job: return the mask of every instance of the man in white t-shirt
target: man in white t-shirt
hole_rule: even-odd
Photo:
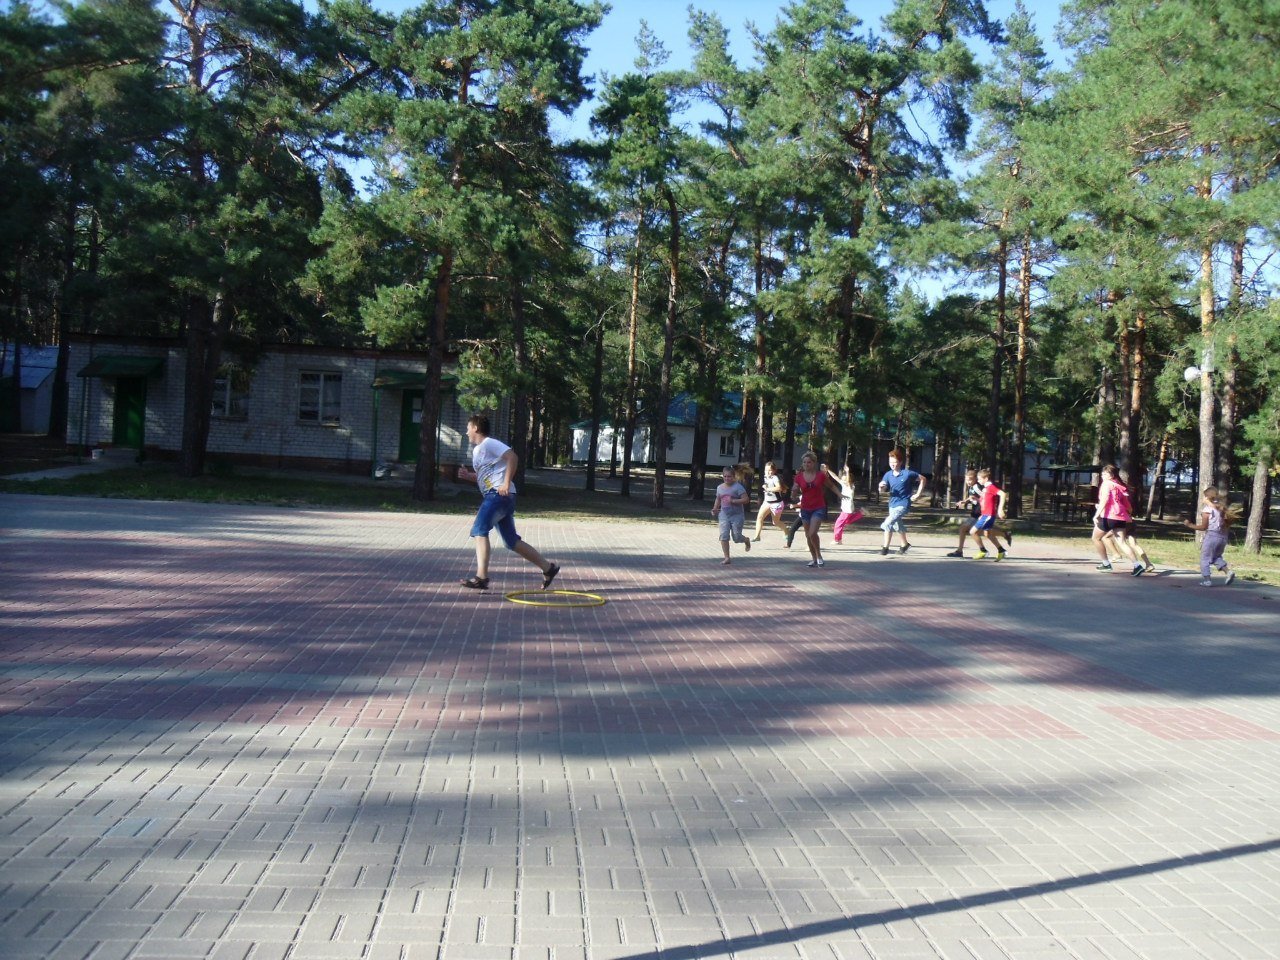
[[[545,560],[537,550],[519,537],[514,522],[516,491],[512,478],[516,470],[518,458],[514,451],[504,443],[489,436],[489,421],[485,415],[474,415],[468,419],[467,437],[474,446],[472,460],[477,483],[483,498],[470,533],[475,542],[476,575],[459,582],[466,588],[486,590],[489,583],[488,568],[490,553],[489,531],[496,527],[506,547],[535,565],[543,572],[543,589],[548,589],[560,570],[559,565]]]

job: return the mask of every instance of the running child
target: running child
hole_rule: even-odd
[[[833,526],[833,542],[841,545],[843,533],[847,525],[858,521],[864,517],[863,512],[857,508],[854,500],[855,492],[852,472],[847,462],[838,477],[824,465],[827,474],[839,485],[841,501],[840,512]]]
[[[1119,479],[1117,468],[1112,464],[1107,464],[1102,469],[1097,505],[1095,509],[1092,539],[1100,560],[1096,569],[1111,572],[1112,565],[1107,549],[1107,541],[1112,541],[1123,555],[1128,555],[1133,564],[1132,575],[1137,576],[1144,572],[1144,565],[1138,559],[1127,538],[1127,530],[1133,516],[1127,488]]]
[[[786,505],[784,497],[788,487],[777,473],[775,464],[771,461],[767,461],[764,466],[763,487],[764,498],[757,515],[754,537],[755,543],[760,541],[765,520],[770,517],[773,524],[785,534],[788,530],[780,517]]]
[[[889,452],[889,468],[878,485],[881,491],[889,493],[889,512],[881,527],[884,532],[881,555],[888,555],[894,532],[900,535],[902,544],[898,552],[905,555],[910,547],[906,534],[906,526],[903,520],[910,507],[923,493],[926,482],[925,477],[907,467],[905,453],[901,448],[895,448]],[[914,483],[916,487],[915,492],[910,491]]]
[[[1003,520],[1006,516],[1007,494],[992,481],[990,469],[984,468],[976,472],[977,484],[981,486],[979,516],[973,525],[972,535],[978,548],[974,559],[984,559],[989,555],[984,546],[984,535],[989,539],[997,554],[996,561],[1004,560],[1006,554],[995,535],[994,528],[997,517]]]
[[[828,481],[828,472],[825,465],[819,467],[814,451],[806,451],[802,458],[801,468],[795,475],[792,487],[793,499],[798,501],[800,519],[806,535],[806,540],[811,556],[808,567],[823,567],[825,562],[821,552],[819,534],[820,527],[827,514],[825,488]]]
[[[743,544],[746,551],[750,550],[751,542],[743,533],[745,518],[745,509],[750,497],[745,487],[736,478],[734,467],[725,466],[722,473],[723,482],[716,489],[715,502],[710,513],[719,519],[719,536],[723,553],[722,565],[731,564],[729,540]]]
[[[1141,568],[1135,566],[1131,575],[1136,577],[1146,573],[1154,572],[1155,568],[1138,539],[1137,534],[1137,522],[1131,511],[1130,523],[1125,528],[1124,535],[1134,559],[1135,564],[1142,564]],[[1128,470],[1120,469],[1117,475],[1120,482],[1124,485],[1132,506],[1132,490]]]
[[[957,509],[969,508],[970,516],[960,523],[957,549],[945,555],[951,558],[964,558],[964,544],[976,522],[981,515],[980,500],[982,489],[977,482],[977,473],[975,469],[967,469],[964,478],[964,497],[954,504]],[[1003,528],[997,524],[990,531],[989,536],[1004,536],[1009,548],[1012,544],[1013,532],[1007,525]]]
[[[1236,518],[1235,511],[1223,507],[1218,490],[1211,486],[1203,491],[1198,523],[1193,524],[1189,521],[1183,521],[1184,525],[1193,530],[1204,532],[1200,559],[1201,577],[1200,586],[1212,587],[1211,571],[1214,566],[1227,575],[1223,585],[1230,585],[1235,580],[1235,572],[1231,571],[1223,555],[1227,544],[1229,528]]]

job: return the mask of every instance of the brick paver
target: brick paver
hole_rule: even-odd
[[[1091,555],[1056,557],[1026,540],[1004,564],[944,559],[953,542],[919,536],[910,555],[881,558],[864,524],[815,572],[775,534],[722,568],[713,524],[522,521],[522,532],[565,568],[558,586],[604,594],[605,607],[556,609],[508,604],[501,591],[537,587],[537,571],[503,551],[495,552],[494,589],[478,596],[455,585],[472,562],[465,518],[0,496],[0,946],[4,958],[442,958],[448,960],[775,958],[1261,958],[1280,956],[1280,598],[1266,587],[1201,590],[1192,571],[1139,578],[1095,573]]]

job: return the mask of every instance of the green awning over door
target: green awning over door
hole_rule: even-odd
[[[377,390],[421,390],[425,388],[426,380],[426,373],[422,371],[417,371],[388,369],[379,371],[372,383],[372,389]],[[457,384],[457,376],[443,372],[441,380],[441,387],[448,390]]]
[[[164,369],[164,358],[115,355],[102,355],[94,358],[78,372],[78,377],[114,377],[119,378],[156,376]]]

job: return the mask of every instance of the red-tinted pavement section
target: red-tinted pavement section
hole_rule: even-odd
[[[1002,565],[943,558],[950,545],[921,536],[910,556],[881,558],[863,527],[816,572],[774,535],[722,568],[713,524],[521,522],[522,533],[565,568],[556,586],[604,595],[605,606],[566,609],[512,605],[501,592],[538,587],[538,571],[499,549],[487,594],[458,588],[471,560],[466,518],[1,497],[0,846],[0,939],[7,957],[717,957],[1267,957],[1280,939],[1280,819],[1272,803],[1280,780],[1280,637],[1274,592],[1251,586],[1204,592],[1190,573],[1137,579],[1096,575],[1089,557],[1053,557],[1027,541]]]

